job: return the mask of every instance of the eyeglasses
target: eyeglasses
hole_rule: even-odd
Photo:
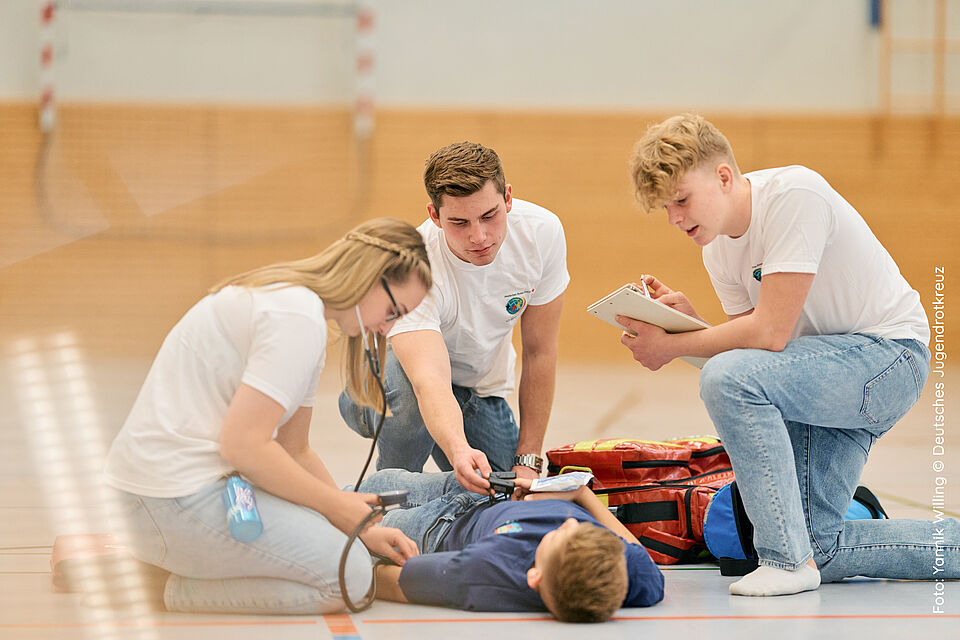
[[[398,319],[403,315],[400,310],[392,293],[384,277],[380,277],[381,283],[385,290],[393,307],[393,312],[385,318],[384,322],[392,322]]]

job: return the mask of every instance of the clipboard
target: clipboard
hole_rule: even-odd
[[[587,307],[587,312],[621,330],[629,330],[615,321],[616,315],[622,315],[659,326],[669,333],[677,333],[700,330],[711,326],[649,297],[636,285],[628,283]],[[703,366],[709,358],[683,356],[680,359],[699,368]]]

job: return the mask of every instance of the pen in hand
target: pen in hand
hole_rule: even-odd
[[[648,289],[644,279],[645,278],[645,274],[641,274],[640,282],[643,290],[644,295],[649,298],[651,297]]]

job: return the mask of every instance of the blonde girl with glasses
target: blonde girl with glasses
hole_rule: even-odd
[[[134,557],[160,569],[150,573],[162,590],[162,604],[169,610],[248,613],[320,614],[343,609],[336,569],[347,535],[368,513],[377,496],[340,490],[308,440],[313,400],[325,358],[329,321],[334,321],[346,338],[344,369],[348,393],[359,403],[379,410],[383,402],[364,353],[364,332],[386,335],[395,320],[418,305],[433,283],[423,239],[413,226],[395,219],[376,219],[363,223],[314,257],[254,269],[216,284],[177,324],[164,341],[128,417],[112,445],[106,461],[106,481],[119,492],[129,526],[127,544]],[[241,542],[232,537],[221,496],[229,474],[239,473],[253,485],[264,530],[254,541]],[[415,544],[396,529],[371,525],[360,537],[367,549],[401,563],[418,552]],[[358,600],[369,588],[371,560],[358,541],[345,571],[350,598]],[[372,358],[382,367],[385,341],[379,341]]]

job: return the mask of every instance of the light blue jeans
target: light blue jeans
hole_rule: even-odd
[[[264,527],[261,537],[250,543],[238,542],[231,536],[221,495],[227,479],[221,479],[193,495],[170,499],[145,497],[118,491],[130,534],[124,542],[136,558],[171,572],[165,588],[164,603],[171,611],[264,614],[324,614],[344,609],[338,582],[339,559],[347,537],[318,512],[289,502],[255,487],[257,504]],[[345,571],[350,598],[357,603],[367,591],[371,580],[371,559],[362,543],[357,541],[351,550]]]
[[[478,504],[490,501],[488,496],[467,491],[458,484],[453,472],[427,473],[411,472],[399,469],[386,469],[378,471],[360,483],[360,492],[377,493],[398,490],[408,490],[407,500],[403,508],[391,510],[384,515],[382,525],[399,529],[417,544],[421,553],[435,552],[455,520]]]
[[[754,541],[760,564],[793,570],[814,557],[825,583],[855,576],[915,579],[960,578],[960,521],[948,518],[938,523],[904,519],[843,521],[872,444],[906,414],[918,399],[929,372],[930,351],[916,340],[888,340],[864,334],[805,336],[791,341],[782,352],[742,348],[715,355],[702,369],[699,392],[731,459],[746,510],[754,527]],[[942,573],[934,574],[936,556],[944,557]]]
[[[393,415],[385,419],[378,441],[377,469],[405,469],[409,471],[421,471],[431,453],[440,470],[448,471],[452,468],[443,451],[437,446],[424,423],[412,385],[393,353],[392,349],[388,349],[384,369],[384,381],[388,404]],[[470,446],[485,453],[494,471],[509,471],[512,467],[518,441],[518,430],[513,413],[505,399],[496,396],[481,397],[471,388],[452,385],[452,391],[461,408],[465,436]],[[341,415],[349,427],[365,438],[372,438],[380,416],[378,411],[358,406],[345,391],[338,400]]]

